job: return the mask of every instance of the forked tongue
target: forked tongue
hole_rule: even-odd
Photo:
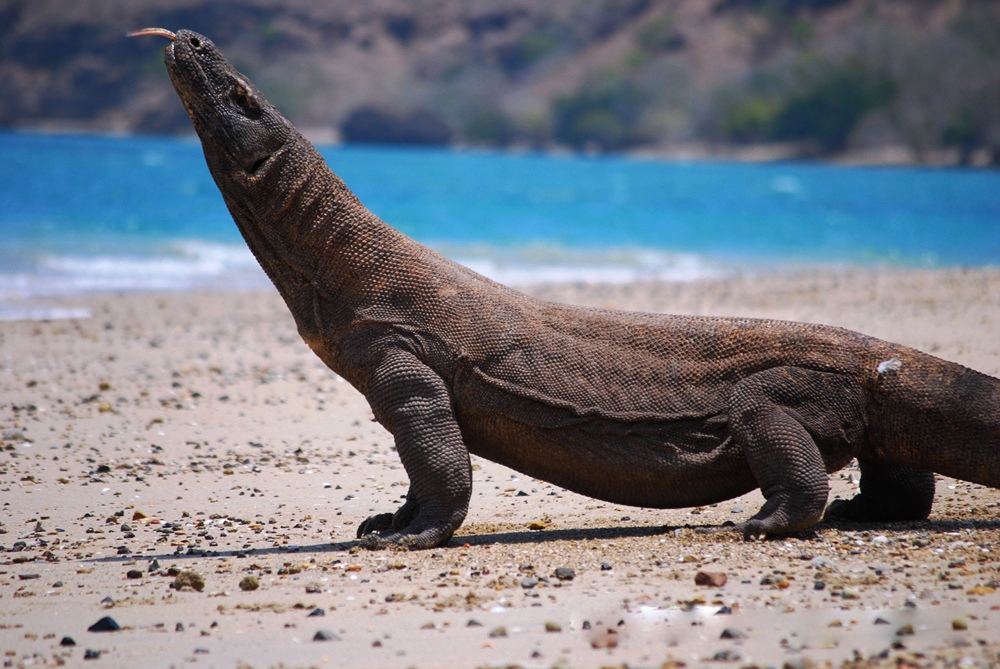
[[[165,37],[173,41],[176,39],[176,34],[168,30],[161,28],[151,27],[127,33],[127,37],[134,37],[152,35]]]

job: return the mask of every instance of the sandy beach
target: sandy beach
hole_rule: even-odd
[[[939,477],[933,514],[926,522],[820,526],[803,537],[747,542],[732,534],[700,534],[695,528],[748,518],[763,500],[758,492],[710,507],[672,510],[628,508],[591,500],[475,457],[472,506],[465,524],[447,547],[425,552],[361,551],[354,546],[355,527],[370,514],[396,509],[409,484],[387,433],[375,422],[363,397],[324,366],[304,345],[276,292],[98,294],[51,301],[85,318],[0,322],[0,648],[4,666],[182,667],[466,667],[893,666],[1000,666],[1000,491]],[[843,326],[914,347],[1000,377],[1000,270],[803,269],[686,283],[543,286],[528,291],[547,299],[631,310],[794,319]],[[831,499],[856,494],[859,473],[854,466],[831,476]],[[87,631],[107,616],[118,630]]]

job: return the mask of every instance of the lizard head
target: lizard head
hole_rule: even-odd
[[[171,39],[165,50],[164,59],[169,76],[191,119],[202,144],[209,167],[216,180],[228,178],[242,185],[263,175],[272,161],[298,134],[291,125],[245,76],[235,69],[208,38],[189,30],[181,30],[175,33],[156,27],[133,32],[130,36],[157,35]]]
[[[164,57],[169,76],[192,121],[201,142],[207,165],[237,226],[257,260],[290,305],[311,299],[312,293],[300,292],[304,272],[314,266],[314,238],[318,233],[313,218],[294,214],[317,196],[303,186],[313,174],[332,176],[320,155],[264,97],[256,87],[228,61],[208,38],[189,30],[174,32],[158,28],[135,31],[130,36],[154,35],[169,38]],[[303,313],[312,307],[298,306],[292,309],[294,314]]]

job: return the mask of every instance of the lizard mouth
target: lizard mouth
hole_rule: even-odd
[[[261,169],[271,158],[273,154],[269,154],[259,158],[248,168],[247,173],[250,175],[256,175]]]

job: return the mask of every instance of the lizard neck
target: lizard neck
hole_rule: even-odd
[[[228,193],[222,189],[228,206],[247,244],[289,307],[304,338],[309,342],[316,336],[317,301],[324,300],[335,305],[333,312],[324,313],[324,329],[346,327],[358,319],[358,314],[375,306],[392,304],[395,297],[408,288],[400,283],[400,268],[413,264],[417,255],[416,243],[386,224],[366,208],[342,180],[333,173],[313,146],[303,138],[285,149],[265,171],[251,179],[241,191]]]

